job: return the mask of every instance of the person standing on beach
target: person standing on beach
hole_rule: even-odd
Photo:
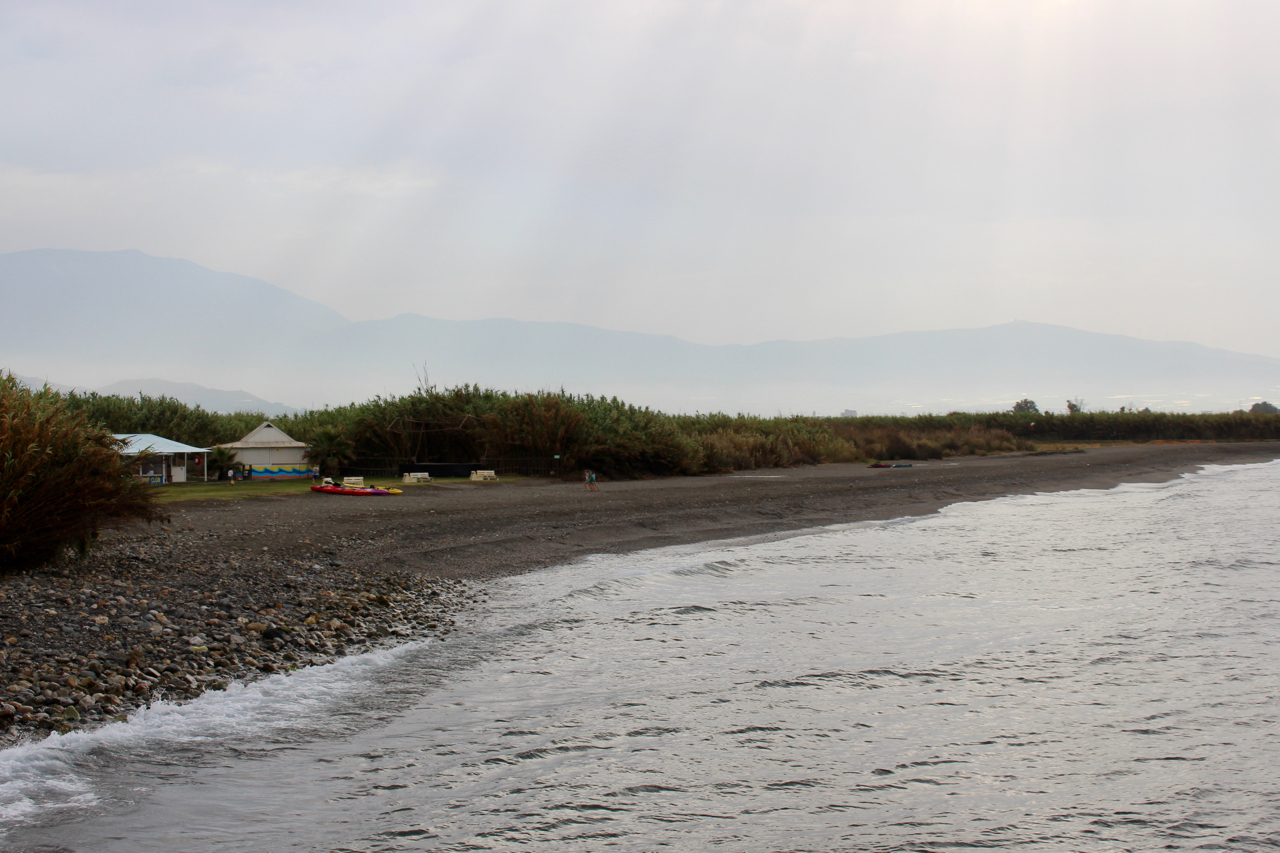
[[[588,470],[587,473],[587,489],[593,492],[597,492],[599,491],[597,483],[597,479],[594,471]]]

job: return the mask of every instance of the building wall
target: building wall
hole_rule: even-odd
[[[283,465],[277,464],[258,465],[249,465],[253,479],[306,479],[311,477],[311,467],[306,465]]]
[[[301,466],[306,463],[305,454],[305,448],[252,448],[235,450],[236,460],[246,465],[261,466]]]

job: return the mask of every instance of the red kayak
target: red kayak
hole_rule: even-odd
[[[384,496],[392,494],[389,491],[381,489],[348,487],[333,485],[314,485],[309,488],[315,492],[334,494],[358,496]]]

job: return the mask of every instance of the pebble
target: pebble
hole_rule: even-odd
[[[227,553],[224,549],[201,547],[200,537],[151,532],[120,538],[52,568],[0,578],[0,746],[109,723],[155,701],[185,702],[209,690],[330,661],[375,647],[450,634],[457,615],[485,597],[475,584],[357,566],[365,543],[337,540],[326,547],[346,558],[323,567],[316,561]]]

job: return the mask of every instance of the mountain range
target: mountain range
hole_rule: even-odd
[[[1146,407],[1179,412],[1242,409],[1259,397],[1280,398],[1280,359],[1179,342],[1161,342],[1022,321],[975,329],[902,332],[871,337],[716,346],[653,335],[571,324],[502,318],[459,321],[404,314],[381,320],[351,322],[330,308],[257,279],[134,251],[98,252],[47,249],[0,254],[0,368],[99,390],[169,394],[183,400],[217,388],[246,388],[205,406],[268,405],[260,394],[306,408],[408,392],[423,382],[443,386],[470,383],[512,390],[556,389],[609,396],[673,412],[718,411],[761,413],[907,413],[1002,409],[1027,396],[1047,409],[1063,410],[1067,399],[1083,399],[1087,408]]]
[[[210,388],[191,382],[177,382],[154,378],[121,381],[97,388],[79,388],[49,381],[36,377],[14,374],[19,381],[34,389],[47,385],[54,390],[63,392],[74,391],[83,392],[94,391],[100,394],[133,397],[144,395],[152,397],[170,397],[192,405],[198,405],[207,411],[224,413],[243,412],[256,412],[271,416],[293,414],[299,409],[276,402],[269,401],[245,391]]]

